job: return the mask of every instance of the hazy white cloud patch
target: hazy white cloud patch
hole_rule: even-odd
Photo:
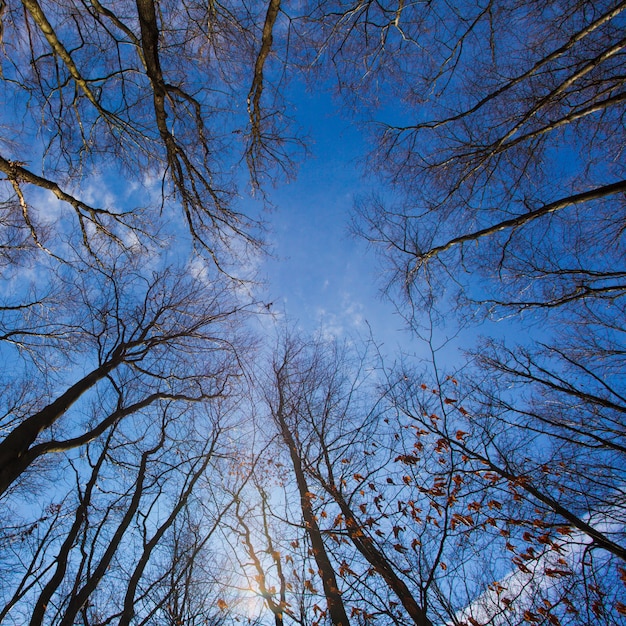
[[[338,308],[333,310],[326,307],[317,307],[315,314],[315,318],[324,338],[329,339],[343,338],[352,334],[361,332],[366,327],[366,318],[364,314],[364,305],[359,301],[354,299],[350,293],[344,292],[340,297],[340,302]]]
[[[146,169],[142,173],[142,184],[145,190],[152,194],[156,194],[161,195],[163,180],[165,173],[163,169],[154,170]]]
[[[27,199],[29,205],[29,209],[34,213],[38,222],[45,227],[56,223],[60,220],[68,215],[73,209],[54,195],[52,192],[38,188],[32,188],[33,191]]]
[[[187,268],[193,279],[205,284],[210,284],[209,268],[207,262],[203,257],[195,256],[189,261]]]

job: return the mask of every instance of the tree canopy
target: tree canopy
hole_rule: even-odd
[[[0,623],[40,625],[383,625],[626,624],[625,223],[625,2],[470,0],[460,3],[363,0],[330,2],[151,0],[24,0],[0,3],[0,390]],[[341,339],[298,331],[296,321],[274,317],[255,268],[270,251],[264,236],[271,231],[273,188],[292,177],[309,149],[298,104],[305,88],[329,94],[339,114],[367,137],[362,173],[376,191],[355,197],[351,228],[379,258],[383,289],[423,351],[385,354],[375,336]],[[439,343],[439,332],[460,337],[456,353]]]

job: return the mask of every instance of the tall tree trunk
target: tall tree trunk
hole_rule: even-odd
[[[274,417],[283,439],[289,450],[299,493],[302,513],[308,535],[311,542],[314,557],[321,577],[330,619],[334,626],[349,626],[349,621],[337,582],[334,570],[323,541],[322,535],[312,508],[310,494],[301,460],[298,446],[286,420],[282,372],[277,371],[277,385],[279,398],[278,405]]]

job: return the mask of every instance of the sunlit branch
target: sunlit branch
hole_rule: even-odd
[[[475,113],[488,103],[539,72],[543,67],[556,60],[597,29],[617,17],[626,7],[626,2],[622,1],[604,14],[570,37],[566,43],[538,61],[529,69],[482,98],[471,107],[457,114],[444,119],[395,129],[400,131],[417,130],[424,128],[436,128],[462,119]]]
[[[271,51],[273,40],[273,31],[280,7],[281,0],[269,0],[269,5],[267,11],[262,33],[261,46],[255,64],[252,84],[247,98],[248,116],[249,114],[251,140],[247,152],[248,165],[255,185],[259,185],[257,170],[261,152],[263,151],[263,137],[262,120],[261,99],[264,87],[264,66]]]
[[[406,282],[409,286],[413,281],[416,274],[427,261],[456,246],[472,241],[476,241],[482,238],[504,230],[517,229],[537,219],[570,206],[603,198],[626,191],[626,181],[620,181],[612,184],[602,186],[588,191],[566,197],[547,204],[539,208],[513,218],[502,221],[486,228],[451,239],[446,243],[432,248],[421,254],[415,254],[417,261],[415,265],[408,270]]]

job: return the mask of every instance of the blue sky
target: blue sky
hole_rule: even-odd
[[[305,91],[302,86],[296,86],[293,109],[288,112],[296,117],[310,139],[310,154],[300,164],[295,179],[267,191],[275,209],[266,217],[269,227],[268,237],[270,257],[263,263],[261,273],[267,280],[267,302],[271,302],[275,319],[308,332],[322,331],[326,336],[367,338],[371,330],[374,340],[382,346],[382,352],[393,359],[399,352],[431,357],[427,345],[406,329],[406,324],[382,290],[385,285],[384,269],[373,248],[350,232],[349,225],[355,198],[374,189],[378,195],[387,193],[375,175],[366,173],[363,159],[368,150],[365,137],[340,109],[329,93]],[[513,320],[488,320],[476,327],[476,322],[457,336],[457,320],[450,317],[435,330],[435,348],[445,345],[449,336],[454,338],[441,352],[439,364],[452,368],[460,365],[461,357],[457,349],[470,347],[488,327],[490,336],[503,337],[510,333]]]
[[[308,331],[320,329],[336,336],[368,333],[368,323],[377,339],[384,341],[387,347],[406,338],[406,334],[398,332],[404,326],[392,305],[381,297],[380,292],[383,282],[373,250],[350,234],[348,226],[355,196],[367,190],[368,181],[364,178],[362,165],[358,160],[364,153],[364,140],[356,128],[338,114],[330,95],[303,93],[298,98],[295,114],[301,119],[311,138],[310,155],[301,163],[295,180],[270,191],[270,197],[276,208],[268,217],[270,228],[269,240],[273,256],[264,266],[268,281],[269,298],[277,315],[286,314],[291,322]]]

